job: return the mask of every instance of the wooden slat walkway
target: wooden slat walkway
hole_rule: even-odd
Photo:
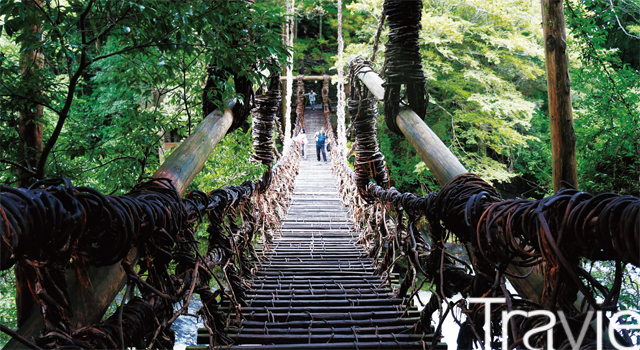
[[[275,240],[266,254],[269,259],[256,273],[248,295],[248,306],[242,310],[245,318],[238,323],[233,313],[227,332],[237,344],[219,349],[430,349],[433,336],[429,334],[415,334],[414,325],[419,320],[419,313],[414,307],[403,311],[401,299],[395,298],[390,286],[374,273],[371,259],[366,257],[357,240],[357,233],[350,231],[351,223],[347,212],[341,203],[329,163],[316,162],[314,144],[307,146],[308,158],[302,162],[291,206],[283,223],[283,235]],[[198,335],[198,344],[209,344],[209,334],[203,328]],[[446,344],[438,343],[434,349],[446,349]],[[311,140],[315,130],[307,130]],[[206,347],[189,347],[193,350]]]

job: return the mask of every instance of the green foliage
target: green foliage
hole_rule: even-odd
[[[16,293],[15,284],[16,282],[13,269],[2,272],[0,276],[0,323],[12,329],[16,329],[17,317],[17,313],[15,305],[15,297]],[[4,347],[11,338],[6,334],[0,331],[0,347]]]
[[[522,179],[532,182],[534,188],[530,189],[528,193],[530,198],[534,194],[543,195],[552,190],[552,178],[551,165],[552,155],[548,116],[543,110],[546,106],[542,108],[538,109],[531,119],[531,124],[530,133],[531,139],[527,140],[527,146],[523,146],[517,147],[511,155],[513,171],[521,175]]]
[[[539,7],[529,2],[504,0],[488,2],[473,1],[453,3],[438,1],[425,1],[420,35],[423,64],[430,96],[430,103],[426,122],[460,159],[466,167],[489,181],[501,182],[508,181],[515,176],[524,176],[534,179],[547,178],[546,174],[550,174],[549,162],[538,162],[546,153],[541,134],[531,122],[535,115],[542,116],[541,101],[546,99],[544,80],[543,49],[541,44]],[[427,169],[407,143],[389,134],[389,147],[382,146],[393,178],[407,177],[405,190],[419,190],[415,171],[420,174]],[[367,57],[371,55],[371,40],[376,30],[382,2],[370,0],[354,3],[347,7],[359,14],[373,14],[358,32],[366,39],[346,48],[347,55],[356,54]],[[383,62],[385,36],[383,32],[375,65],[380,69]],[[433,187],[434,180],[427,180],[428,187]],[[431,175],[427,172],[422,176],[429,179]]]
[[[27,6],[25,2],[7,1],[0,3],[0,18],[4,24],[1,36],[2,53],[0,64],[0,126],[2,145],[0,157],[3,161],[2,182],[11,184],[17,180],[15,168],[6,164],[22,163],[24,159],[18,150],[19,140],[15,130],[20,110],[37,103],[45,106],[43,160],[36,170],[36,177],[66,176],[73,179],[75,183],[91,185],[105,191],[125,191],[143,177],[152,174],[159,163],[157,148],[164,134],[173,132],[186,137],[202,118],[201,107],[202,84],[206,77],[206,65],[213,65],[228,73],[216,82],[222,93],[221,101],[237,97],[229,78],[231,71],[247,76],[256,86],[263,78],[259,72],[265,69],[277,70],[269,58],[285,59],[285,51],[280,39],[282,18],[281,9],[257,4],[253,9],[244,1],[186,3],[148,0],[135,2],[95,1],[62,3],[48,0],[37,6]],[[44,64],[31,76],[21,75],[21,59],[16,49],[41,51]],[[33,23],[41,27],[42,36],[27,35]],[[27,91],[39,92],[25,97]]]
[[[579,174],[579,184],[582,189],[595,193],[607,191],[640,196],[640,76],[637,57],[629,54],[637,51],[640,41],[624,33],[623,28],[617,25],[616,14],[623,20],[633,14],[629,8],[618,8],[619,13],[611,11],[608,5],[591,1],[577,4],[569,3],[567,14],[567,22],[572,27],[574,41],[569,41],[569,48],[578,51],[581,58],[571,71],[572,83],[575,90],[573,96],[577,142]],[[640,15],[640,6],[634,10],[636,15]],[[612,25],[601,25],[608,20]]]
[[[514,154],[537,140],[531,133],[531,120],[537,108],[531,95],[527,96],[524,88],[540,77],[544,72],[541,60],[542,48],[539,41],[539,8],[529,2],[519,1],[504,1],[461,3],[453,6],[436,1],[427,1],[422,21],[423,63],[431,97],[435,107],[429,114],[429,118],[442,131],[446,130],[440,124],[449,125],[443,138],[451,140],[454,151],[468,168],[489,181],[495,180],[501,182],[519,174],[514,171]]]
[[[209,191],[231,185],[238,185],[245,181],[250,181],[259,178],[267,168],[260,163],[250,161],[250,157],[253,151],[253,141],[250,130],[245,132],[241,129],[237,129],[232,133],[228,134],[214,149],[211,155],[205,164],[202,171],[198,174],[189,188]]]
[[[281,41],[284,0],[257,1],[252,10],[245,1],[181,2],[151,0],[132,1],[40,1],[41,6],[29,6],[27,1],[0,1],[0,182],[11,185],[19,179],[15,164],[25,165],[17,129],[20,111],[43,105],[44,142],[49,148],[41,165],[32,164],[42,177],[68,176],[76,185],[88,185],[108,193],[123,193],[160,166],[158,150],[166,133],[187,137],[202,119],[202,92],[208,64],[216,66],[227,75],[215,78],[220,95],[218,105],[231,98],[244,99],[235,93],[230,72],[241,72],[257,86],[263,78],[258,71],[279,69],[269,62],[273,56],[284,63],[285,49]],[[420,43],[430,99],[426,122],[468,168],[497,185],[517,177],[537,184],[538,195],[551,188],[551,155],[539,4],[523,0],[461,1],[424,0]],[[609,191],[640,196],[640,44],[637,5],[624,1],[570,0],[566,4],[575,124],[581,189],[595,193]],[[305,64],[305,74],[335,73],[337,45],[337,8],[334,0],[296,0],[297,37],[294,41],[294,65]],[[266,167],[249,161],[252,148],[250,131],[235,130],[218,145],[190,187],[207,191],[260,177]],[[389,132],[380,116],[378,138],[394,187],[422,195],[438,189],[438,183],[405,139]],[[352,53],[369,58],[384,0],[345,0],[343,27],[346,60]],[[14,276],[6,272],[0,279],[0,323],[15,327]],[[626,308],[638,304],[638,281],[627,280],[621,301]],[[42,54],[42,65],[27,75],[21,53],[36,50]],[[374,64],[379,71],[384,61],[385,28]],[[605,268],[598,279],[610,281]],[[32,27],[41,27],[42,35],[33,35]]]
[[[547,110],[547,97],[540,26],[540,8],[526,1],[458,2],[425,1],[421,35],[423,64],[431,99],[426,122],[460,159],[466,167],[498,185],[516,176],[533,183],[539,195],[551,188],[551,154]],[[640,91],[635,50],[640,47],[638,38],[632,37],[640,9],[625,2],[613,2],[615,9],[607,2],[586,1],[568,3],[567,20],[572,35],[568,40],[571,70],[579,171],[579,184],[582,189],[596,193],[606,191],[638,195],[640,172]],[[405,189],[419,190],[412,171],[426,169],[405,143],[389,134],[390,143],[383,148],[393,178],[407,177],[407,181],[398,180]],[[353,13],[369,19],[356,30],[356,41],[346,48],[346,55],[355,54],[370,58],[372,39],[382,4],[381,0],[355,2],[347,6]],[[383,31],[376,67],[381,70],[385,38]]]
[[[296,72],[303,63],[305,68],[305,74],[309,75],[316,74],[336,74],[335,69],[337,46],[337,9],[335,0],[304,0],[295,2],[295,13],[297,32],[294,41],[294,68]],[[368,17],[364,17],[357,11],[351,11],[352,6],[357,6],[358,1],[350,0],[344,0],[343,11],[343,39],[346,45],[363,39],[365,34],[362,30],[363,25],[368,25]],[[322,35],[320,35],[320,27],[322,27]]]
[[[381,151],[385,156],[385,160],[391,181],[391,185],[395,187],[402,192],[413,192],[417,194],[424,195],[428,193],[439,189],[439,185],[432,174],[420,160],[417,154],[409,144],[407,140],[403,137],[390,132],[386,129],[384,118],[380,117],[377,124],[378,130],[378,139]]]
[[[580,178],[579,183],[583,189],[594,193],[605,192],[612,192],[640,196],[640,120],[638,116],[640,112],[640,86],[638,72],[626,68],[609,73],[616,83],[616,89],[624,96],[622,100],[615,98],[611,92],[603,93],[610,83],[601,70],[591,68],[577,70],[573,73],[574,81],[581,84],[581,98],[575,98],[576,116],[575,122],[578,141]]]
[[[632,265],[627,265],[624,271],[618,306],[620,310],[637,310],[640,303],[640,281],[638,278],[640,275],[640,268]],[[604,286],[610,290],[614,284],[615,276],[615,262],[609,261],[590,261],[586,260],[582,262],[582,267],[600,282]],[[596,288],[596,295],[603,299],[603,296]]]
[[[271,58],[284,61],[285,51],[280,36],[282,17],[280,8],[259,2],[252,8],[244,1],[200,2],[182,2],[147,0],[130,2],[112,1],[40,1],[41,7],[27,7],[27,1],[0,1],[0,182],[13,185],[19,177],[14,164],[23,164],[24,158],[19,149],[18,122],[21,110],[39,104],[44,106],[44,143],[51,146],[41,169],[41,177],[68,177],[77,185],[88,185],[107,193],[123,194],[145,176],[152,175],[159,165],[158,149],[165,134],[174,133],[182,137],[188,136],[202,119],[202,87],[207,76],[206,65],[214,65],[228,74],[216,81],[222,100],[245,97],[236,94],[230,72],[237,72],[248,77],[256,86],[264,79],[259,72],[265,70],[278,71]],[[263,167],[246,161],[252,146],[250,133],[241,130],[228,135],[205,165],[204,172],[191,186],[206,190],[260,176]],[[0,322],[15,329],[15,280],[6,273],[0,282]],[[20,53],[37,49],[42,55],[42,64],[31,76],[21,73],[23,64]],[[41,27],[42,35],[28,35],[33,25]],[[8,338],[3,334],[1,340],[3,344]]]

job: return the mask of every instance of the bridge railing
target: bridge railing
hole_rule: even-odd
[[[466,297],[498,296],[506,298],[506,311],[539,309],[562,310],[576,317],[581,317],[583,310],[615,310],[625,263],[640,266],[640,237],[637,230],[640,225],[640,198],[610,194],[592,195],[566,187],[552,196],[539,201],[521,200],[502,200],[492,186],[475,175],[468,173],[455,157],[416,114],[406,108],[401,110],[395,119],[398,127],[430,168],[443,187],[441,191],[422,197],[388,188],[383,159],[377,156],[377,144],[364,134],[375,133],[376,112],[367,114],[384,94],[380,78],[361,60],[352,60],[350,115],[356,131],[356,151],[355,172],[349,168],[344,149],[332,149],[334,167],[342,187],[341,192],[361,232],[360,239],[369,249],[370,256],[376,259],[379,272],[388,274],[396,263],[408,269],[397,293],[403,297],[409,289],[414,294],[429,280],[433,285],[433,296],[423,312],[422,325],[428,327],[433,312],[441,307],[442,301],[459,292]],[[604,288],[578,264],[581,258],[617,261],[615,286]],[[484,307],[482,303],[468,307],[463,303],[468,316],[460,334],[483,334]],[[454,238],[461,242],[470,255],[468,263],[447,252],[446,242]],[[423,237],[417,229],[421,218],[426,218],[429,225],[428,235]],[[518,322],[514,339],[520,339],[530,328]],[[362,94],[354,93],[353,84],[362,81],[368,89],[359,88]],[[521,295],[513,295],[506,288],[507,278]],[[492,313],[492,322],[498,326],[500,313]],[[603,295],[603,301],[597,302],[597,295]],[[372,118],[368,124],[363,118]],[[377,99],[371,101],[369,93]]]
[[[215,146],[228,131],[234,118],[230,110],[212,112],[186,141],[169,156],[150,181],[140,184],[125,196],[108,196],[90,188],[73,186],[65,179],[41,181],[28,190],[3,187],[0,195],[1,271],[17,266],[27,288],[21,292],[32,294],[40,311],[33,312],[17,333],[7,329],[15,337],[5,348],[76,346],[92,348],[173,347],[171,323],[185,311],[193,294],[199,294],[205,306],[201,311],[213,343],[230,343],[223,331],[225,315],[218,313],[219,295],[230,300],[231,310],[243,304],[243,280],[251,276],[253,267],[247,263],[250,256],[256,256],[253,246],[259,232],[267,243],[278,229],[277,225],[292,195],[292,184],[300,159],[300,146],[292,143],[274,167],[271,156],[273,125],[279,100],[278,80],[276,76],[267,95],[257,97],[258,106],[254,115],[254,158],[269,166],[261,179],[205,193],[196,190],[180,198]],[[201,252],[194,233],[205,214],[209,217],[207,253]],[[126,284],[126,291],[117,311],[107,321],[99,322],[105,311]],[[218,280],[218,289],[212,290],[208,283],[212,278]],[[219,269],[226,282],[219,281],[215,269]],[[183,303],[178,311],[174,312],[175,303]],[[261,208],[258,214],[251,207]]]

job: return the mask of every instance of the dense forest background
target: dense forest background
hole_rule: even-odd
[[[505,197],[540,197],[552,191],[547,90],[545,72],[540,3],[529,1],[499,1],[425,1],[420,37],[423,62],[430,98],[426,122],[456,154],[467,168],[492,181]],[[640,195],[640,37],[640,5],[629,1],[564,1],[568,32],[567,49],[570,55],[572,92],[578,155],[580,189],[592,192],[612,192]],[[294,62],[314,73],[335,73],[336,29],[336,7],[333,1],[297,1],[298,25]],[[403,138],[388,132],[381,119],[379,138],[394,185],[404,191],[420,192],[437,190],[437,184],[417,155]],[[372,56],[373,40],[382,11],[383,0],[346,1],[345,30],[346,58],[353,54],[368,58]],[[376,70],[382,71],[387,28],[383,33],[375,64]]]
[[[68,177],[77,185],[88,185],[106,193],[125,193],[137,182],[153,173],[160,165],[162,140],[179,140],[189,135],[202,119],[203,88],[209,77],[220,93],[214,98],[218,104],[230,98],[249,98],[234,92],[232,73],[247,77],[258,88],[267,72],[280,69],[271,58],[285,62],[286,49],[282,42],[285,0],[197,2],[151,1],[6,0],[0,3],[0,183],[15,186],[39,178]],[[505,197],[539,198],[551,192],[551,157],[540,2],[517,0],[425,0],[420,41],[430,100],[426,122],[469,169],[492,181]],[[578,157],[580,189],[595,193],[608,191],[640,196],[640,5],[630,0],[567,0],[565,4]],[[295,2],[294,74],[336,74],[337,48],[337,10],[335,0],[299,0]],[[249,126],[235,130],[217,147],[192,186],[206,191],[257,177],[263,170],[258,164],[248,162],[252,144]],[[404,139],[389,132],[381,115],[378,135],[394,187],[421,194],[439,189],[431,173]],[[382,9],[383,0],[345,0],[344,17],[345,60],[352,54],[371,57],[374,37]],[[4,274],[1,286],[0,324],[15,324],[12,274]],[[43,127],[39,149],[25,147],[18,130],[35,124],[19,125],[26,115],[35,118]],[[385,28],[374,66],[380,72],[384,61]],[[210,75],[213,66],[218,73]]]

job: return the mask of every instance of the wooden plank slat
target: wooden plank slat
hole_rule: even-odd
[[[398,298],[390,286],[399,283],[397,274],[391,274],[389,280],[383,280],[376,272],[372,260],[358,243],[358,233],[353,231],[351,217],[342,203],[329,166],[312,158],[302,162],[288,215],[282,222],[282,235],[266,246],[260,243],[255,251],[266,259],[255,266],[253,281],[248,282],[247,306],[241,308],[243,318],[237,319],[234,313],[230,313],[227,332],[236,343],[235,345],[217,345],[216,349],[391,349],[420,349],[431,348],[433,335],[416,332],[415,325],[420,315],[416,308],[403,305],[404,298]],[[209,344],[209,335],[206,330],[200,330],[197,338],[199,344]],[[314,122],[307,126],[307,134],[313,135],[315,126],[323,124]],[[217,311],[228,312],[230,305],[226,299]],[[438,342],[433,349],[444,349],[446,345]],[[309,113],[306,118],[313,120],[313,114]],[[188,347],[194,350],[204,347]]]

